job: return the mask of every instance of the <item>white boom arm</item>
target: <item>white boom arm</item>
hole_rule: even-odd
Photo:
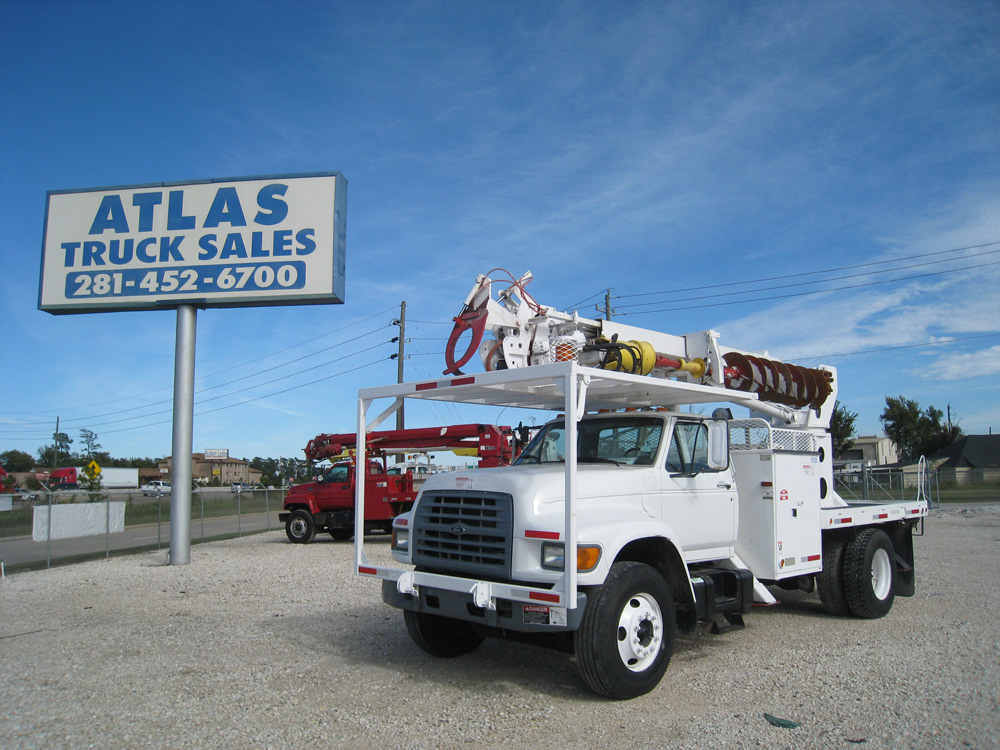
[[[458,316],[446,350],[447,374],[458,374],[477,351],[486,370],[512,369],[554,362],[574,360],[586,366],[724,387],[758,395],[757,411],[800,426],[828,427],[836,396],[836,370],[830,367],[808,368],[775,360],[766,355],[719,346],[719,333],[709,330],[678,336],[597,319],[588,319],[539,304],[523,289],[532,278],[529,271],[493,297],[492,286],[496,281],[479,274]],[[456,362],[455,347],[464,331],[472,330],[472,340],[465,354]],[[493,334],[493,339],[483,339],[487,330]]]

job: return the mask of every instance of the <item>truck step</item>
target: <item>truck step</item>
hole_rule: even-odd
[[[722,626],[727,629],[743,626],[741,613],[746,612],[753,599],[753,576],[750,570],[706,567],[690,571],[696,598],[696,614],[699,622],[714,623],[713,632],[721,632],[715,621],[715,615],[724,615],[729,626]]]

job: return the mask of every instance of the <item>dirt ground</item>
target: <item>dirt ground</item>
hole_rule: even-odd
[[[826,616],[815,594],[774,590],[781,604],[749,612],[744,630],[680,637],[666,678],[653,693],[624,703],[602,700],[586,690],[571,656],[521,644],[488,641],[474,654],[448,660],[433,659],[412,645],[399,612],[382,604],[377,583],[353,576],[353,547],[325,538],[306,546],[288,544],[282,531],[192,547],[191,565],[167,567],[163,551],[10,576],[0,584],[0,746],[7,749],[168,748],[459,747],[472,746],[651,748],[1000,748],[1000,504],[934,510],[916,542],[917,594],[897,601],[887,617],[870,621]],[[770,725],[764,713],[802,724],[793,730]],[[371,537],[374,554],[386,554],[387,538]]]

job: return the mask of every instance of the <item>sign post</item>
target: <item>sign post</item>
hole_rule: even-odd
[[[192,472],[193,423],[194,409],[194,384],[197,312],[195,305],[182,305],[177,308],[175,355],[172,460],[173,473],[171,487],[170,524],[170,548],[169,561],[171,565],[184,565],[190,563],[190,539]]]
[[[167,309],[177,309],[173,412],[170,565],[189,564],[196,326],[197,308],[344,303],[346,256],[346,179],[338,171],[308,174],[124,186],[116,188],[50,191],[47,196],[38,308],[54,314]]]

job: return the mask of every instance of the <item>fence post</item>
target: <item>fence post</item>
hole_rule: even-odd
[[[110,558],[110,491],[106,493],[106,560]]]
[[[47,524],[46,541],[46,554],[47,568],[51,568],[51,538],[52,512],[52,505],[53,493],[49,491],[47,492],[48,502]]]
[[[158,526],[158,535],[157,550],[159,551],[161,547],[162,529],[162,495],[158,487],[157,491],[158,521],[157,528]]]
[[[204,512],[204,488],[199,488],[200,503],[201,511],[201,542],[204,543],[205,534],[204,529],[204,523],[205,519]]]
[[[265,511],[266,527],[267,531],[271,530],[270,526],[269,509],[269,489],[265,488]]]
[[[238,535],[241,539],[242,535],[241,502],[241,488],[237,488],[237,508],[238,530]]]

